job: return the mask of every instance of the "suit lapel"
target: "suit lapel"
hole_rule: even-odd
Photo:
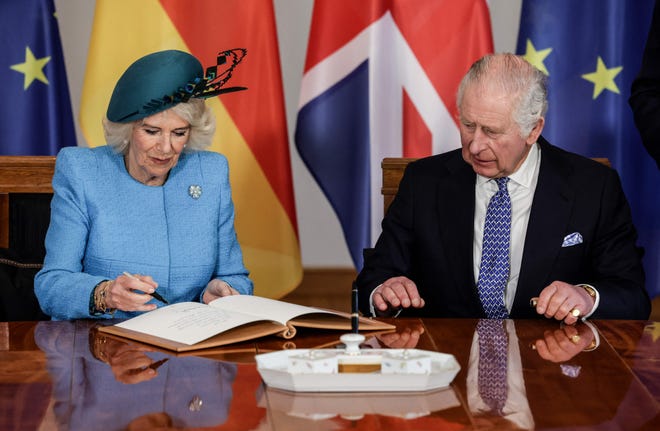
[[[547,283],[552,282],[548,278],[561,247],[561,242],[557,243],[563,236],[566,230],[574,198],[574,194],[567,179],[570,174],[570,167],[557,158],[554,149],[541,137],[538,142],[541,146],[541,164],[527,229],[518,284],[512,312],[523,309],[529,309],[529,298],[537,296]]]
[[[474,213],[474,185],[477,177],[469,165],[461,159],[449,166],[449,176],[441,179],[438,186],[437,205],[436,209],[439,222],[440,242],[451,250],[446,253],[449,261],[450,271],[454,278],[456,285],[460,288],[471,288],[476,292],[473,270],[473,239],[474,231],[473,227]],[[471,280],[470,284],[466,286],[466,280]]]

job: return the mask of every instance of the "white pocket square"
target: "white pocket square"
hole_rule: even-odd
[[[583,238],[579,232],[575,232],[566,236],[563,240],[562,247],[568,247],[583,243]]]

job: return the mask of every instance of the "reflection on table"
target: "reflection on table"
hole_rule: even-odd
[[[264,387],[254,364],[254,354],[289,348],[332,348],[338,345],[338,332],[301,331],[292,341],[271,337],[247,343],[180,356],[139,343],[100,335],[92,321],[62,322],[0,322],[0,400],[4,414],[0,415],[0,429],[125,430],[212,428],[216,430],[363,429],[564,429],[580,427],[587,429],[657,429],[660,425],[659,357],[660,325],[653,322],[598,322],[594,325],[579,324],[571,328],[550,321],[482,321],[467,319],[398,319],[396,332],[368,335],[363,348],[416,348],[453,354],[462,368],[449,388],[419,393],[295,393]],[[502,383],[484,383],[479,376],[498,375],[504,370]],[[493,347],[502,336],[506,343],[504,349]],[[504,356],[491,355],[497,350]]]
[[[144,426],[146,422],[163,423],[176,428],[210,426],[226,421],[233,394],[232,388],[237,372],[236,365],[193,356],[174,358],[167,354],[155,351],[146,346],[109,339],[101,335],[86,322],[63,322],[53,329],[52,324],[42,322],[35,328],[35,342],[46,355],[47,367],[53,381],[52,398],[54,416],[59,429],[122,429],[131,428],[136,420]]]

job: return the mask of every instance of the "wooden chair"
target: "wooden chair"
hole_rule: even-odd
[[[50,202],[53,191],[51,183],[54,170],[55,156],[0,156],[0,296],[2,300],[0,310],[0,321],[23,320],[41,320],[49,318],[41,312],[34,294],[33,285],[34,274],[41,268],[45,254],[44,240],[50,219]]]
[[[384,213],[386,213],[398,190],[398,187],[406,168],[409,163],[416,160],[416,158],[384,158],[381,163],[382,173],[382,183],[381,194],[383,195]],[[592,159],[603,164],[611,168],[611,162],[606,158],[594,158]]]

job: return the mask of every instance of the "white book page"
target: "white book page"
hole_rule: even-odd
[[[193,302],[185,302],[162,307],[117,324],[116,326],[174,341],[188,345],[192,345],[222,332],[247,323],[264,320],[258,316],[242,313],[237,310],[226,311],[215,307],[210,307],[205,304]]]
[[[208,304],[212,307],[225,310],[232,312],[238,312],[260,316],[263,319],[275,321],[284,325],[290,320],[301,315],[311,313],[322,313],[334,315],[332,312],[311,307],[299,305],[257,296],[243,295],[233,295],[216,299]]]

